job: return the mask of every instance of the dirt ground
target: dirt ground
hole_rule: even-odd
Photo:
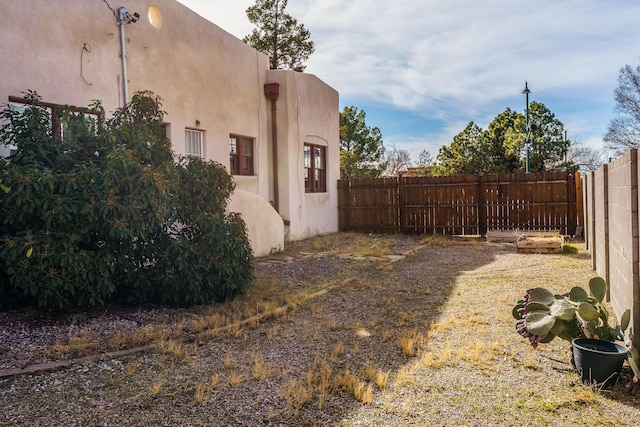
[[[108,308],[100,313],[76,313],[39,320],[33,312],[0,313],[1,370],[73,356],[63,348],[74,336],[111,337],[123,330],[131,334],[151,324],[173,331],[150,350],[115,358],[73,364],[66,368],[0,378],[0,425],[139,426],[155,425],[270,426],[361,426],[590,425],[633,426],[640,420],[640,400],[617,385],[611,391],[595,390],[582,384],[570,365],[569,343],[557,341],[533,349],[516,332],[510,308],[528,287],[543,286],[562,293],[574,286],[585,286],[593,275],[589,256],[577,242],[578,253],[569,255],[518,254],[513,244],[484,242],[479,240],[340,234],[289,244],[285,252],[256,260],[257,289],[288,310],[260,319],[249,311],[223,333],[211,333],[217,326],[194,327],[228,309],[222,306],[201,307],[189,310]],[[96,345],[96,352],[114,350]]]

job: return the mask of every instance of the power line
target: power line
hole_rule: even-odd
[[[116,19],[118,19],[118,15],[116,10],[111,7],[107,1],[108,0],[103,0],[103,1],[111,11]]]

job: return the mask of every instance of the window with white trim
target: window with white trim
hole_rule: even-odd
[[[190,156],[204,158],[204,131],[189,129],[185,129],[185,155]]]

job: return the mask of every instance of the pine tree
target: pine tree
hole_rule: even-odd
[[[243,41],[257,50],[269,56],[271,69],[289,69],[301,72],[307,67],[303,64],[314,51],[314,44],[310,37],[310,32],[294,18],[285,11],[288,0],[256,0],[256,4],[246,10],[249,21],[257,27],[248,35],[244,37]]]

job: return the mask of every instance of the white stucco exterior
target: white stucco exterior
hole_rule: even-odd
[[[229,208],[240,212],[248,223],[254,252],[259,256],[283,247],[284,240],[295,240],[338,231],[336,183],[339,175],[339,116],[338,93],[313,75],[285,70],[269,70],[268,58],[174,0],[107,0],[113,10],[102,0],[0,0],[0,53],[0,104],[7,104],[9,96],[21,96],[25,90],[35,90],[45,102],[64,105],[87,106],[94,100],[101,100],[108,113],[124,105],[120,31],[114,11],[123,6],[132,16],[135,11],[141,16],[137,22],[124,25],[129,98],[136,91],[149,90],[162,97],[168,135],[177,154],[185,153],[185,129],[204,130],[204,159],[217,161],[229,168],[229,138],[231,134],[252,138],[254,142],[254,175],[235,177],[238,189]],[[326,193],[305,193],[303,148],[304,142],[326,147]],[[273,160],[272,102],[265,94],[265,84],[279,83],[279,95],[276,101],[277,159]],[[152,5],[162,13],[162,28],[155,29],[146,18]]]

